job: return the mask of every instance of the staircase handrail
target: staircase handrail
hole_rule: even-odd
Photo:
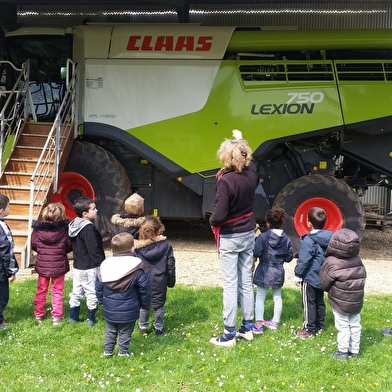
[[[0,96],[8,97],[5,102],[0,111],[0,173],[2,173],[6,164],[3,160],[5,156],[5,148],[7,148],[8,156],[6,157],[7,161],[13,149],[22,129],[24,124],[30,114],[35,122],[37,119],[30,89],[29,77],[30,69],[30,61],[28,60],[19,68],[9,61],[1,60],[0,65],[8,65],[19,73],[15,83],[11,90],[0,90]],[[9,138],[12,134],[13,138]],[[7,77],[6,73],[4,76]]]
[[[55,119],[33,173],[30,179],[30,200],[29,211],[28,234],[26,248],[26,266],[28,267],[30,263],[31,245],[31,226],[34,220],[38,219],[42,207],[46,202],[46,193],[42,191],[48,186],[48,178],[53,185],[54,194],[58,188],[60,154],[62,146],[62,141],[66,141],[64,137],[73,132],[72,136],[76,137],[75,128],[75,105],[77,74],[77,70],[76,63],[68,59],[67,64],[67,74],[71,77],[66,79],[66,91]]]

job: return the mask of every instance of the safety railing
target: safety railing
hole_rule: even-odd
[[[0,173],[2,173],[22,129],[24,124],[30,115],[36,121],[36,116],[29,85],[29,74],[30,64],[29,60],[24,63],[20,69],[8,61],[0,61],[0,155]],[[6,87],[11,85],[13,86],[10,90]]]
[[[55,119],[34,171],[30,179],[30,193],[29,222],[28,227],[31,227],[33,220],[38,219],[42,207],[46,201],[48,187],[53,186],[53,192],[57,192],[59,180],[59,169],[60,155],[65,145],[70,137],[75,138],[77,135],[77,125],[75,121],[76,103],[77,68],[75,63],[68,59],[67,67],[66,91]],[[28,230],[28,236],[26,250],[26,264],[28,267],[30,263],[31,245],[31,230]]]

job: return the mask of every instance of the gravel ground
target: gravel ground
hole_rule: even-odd
[[[163,221],[166,228],[165,233],[169,242],[172,244],[176,261],[176,273],[177,283],[194,287],[217,286],[221,287],[222,283],[219,260],[214,238],[209,226],[205,222],[193,221],[188,222],[178,221]],[[365,289],[367,293],[392,294],[392,287],[390,280],[392,269],[392,253],[390,249],[392,241],[392,228],[387,228],[383,231],[375,229],[366,229],[361,244],[360,254],[368,273]],[[296,263],[296,258],[289,263],[285,263],[286,277],[284,287],[295,288],[293,271]],[[18,279],[31,276],[31,270],[21,270],[18,274]],[[67,275],[67,279],[72,277],[72,262],[71,260],[71,271]],[[110,255],[110,248],[108,245],[105,249],[106,254]]]
[[[165,221],[167,239],[172,244],[176,260],[176,271],[178,283],[196,287],[209,286],[221,286],[221,274],[218,256],[212,233],[208,225],[194,222]],[[392,229],[388,228],[383,231],[375,229],[366,229],[361,244],[360,255],[367,270],[366,293],[374,293],[392,294],[392,287],[390,280],[392,269],[392,254],[390,250],[392,239]],[[295,288],[293,270],[295,266],[296,258],[290,263],[285,263],[286,278],[284,287]]]

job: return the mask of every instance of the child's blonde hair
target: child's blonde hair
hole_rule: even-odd
[[[51,203],[46,206],[42,212],[42,219],[46,221],[50,221],[55,222],[62,221],[67,219],[65,212],[65,206],[60,203]]]
[[[129,197],[125,200],[124,205],[125,210],[127,214],[135,215],[139,215],[143,214],[144,210],[144,198],[139,195],[140,194],[134,193]]]

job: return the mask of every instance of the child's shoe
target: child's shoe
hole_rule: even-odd
[[[348,355],[347,351],[345,354],[345,352],[341,352],[338,350],[337,350],[331,355],[337,359],[342,360],[346,360],[344,361],[348,360]]]
[[[55,325],[60,325],[62,321],[62,318],[53,318],[52,320],[52,324]]]
[[[237,337],[241,337],[246,340],[248,341],[252,341],[253,339],[253,334],[252,330],[254,325],[253,323],[249,324],[243,324],[237,332]]]
[[[165,334],[165,330],[163,329],[159,330],[155,330],[155,333],[157,336],[161,336]]]
[[[348,352],[348,357],[351,358],[357,359],[360,358],[360,354],[358,353],[354,353]]]
[[[118,355],[120,357],[129,357],[130,356],[128,352],[123,353],[119,352]]]
[[[381,330],[381,334],[383,334],[385,336],[392,336],[392,327],[391,329],[389,328],[385,328]]]
[[[106,352],[104,351],[103,355],[105,358],[109,358],[112,357],[113,353]]]
[[[264,326],[268,328],[273,330],[277,330],[277,329],[279,325],[279,323],[277,323],[272,320],[264,320],[263,323]]]
[[[313,336],[312,332],[309,331],[305,329],[300,329],[302,330],[297,331],[296,335],[299,337],[303,338],[304,339],[308,338],[313,337]]]
[[[8,328],[8,323],[4,322],[3,322],[1,323],[0,324],[0,329],[4,329]]]
[[[38,322],[39,323],[41,324],[44,320],[45,317],[43,316],[38,316],[40,317],[35,317],[35,318]]]
[[[140,328],[139,326],[139,331],[142,335],[147,334],[147,329],[145,328]]]
[[[263,325],[258,326],[255,324],[253,324],[252,331],[253,334],[262,334],[264,332]]]
[[[211,338],[209,342],[217,346],[226,347],[232,347],[236,345],[236,339],[235,341],[236,331],[230,332],[226,330],[224,330],[224,332],[220,337],[216,338]]]

